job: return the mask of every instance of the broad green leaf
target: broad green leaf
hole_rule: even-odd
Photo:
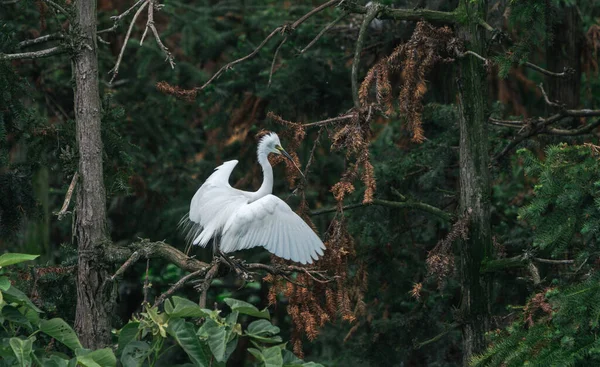
[[[54,355],[53,355],[49,357],[51,358],[41,358],[40,361],[41,362],[43,367],[68,367],[69,361],[58,356]]]
[[[199,339],[195,332],[193,325],[185,322],[185,320],[177,318],[177,319],[170,320],[167,331],[189,356],[191,361],[198,367],[205,367],[209,365],[209,361],[205,353],[200,344]]]
[[[270,315],[267,309],[260,311],[253,305],[249,303],[231,298],[227,298],[223,301],[228,304],[232,311],[236,311],[240,313],[248,315],[266,319],[270,319]]]
[[[9,305],[3,307],[1,313],[5,320],[27,327],[32,332],[32,326],[28,319],[16,308]]]
[[[124,367],[140,367],[143,365],[144,361],[152,351],[151,347],[148,343],[141,341],[132,341],[125,346],[122,354],[120,360],[123,366]]]
[[[165,311],[169,316],[174,317],[179,317],[183,318],[188,317],[193,317],[197,318],[202,317],[206,317],[208,316],[197,303],[191,301],[185,298],[174,296],[173,295],[172,300],[174,307],[168,310],[165,303]]]
[[[239,314],[239,312],[235,311],[233,311],[225,318],[227,323],[231,325],[235,325],[237,322]]]
[[[33,304],[29,298],[25,294],[15,287],[12,286],[3,292],[4,300],[8,303],[17,302],[17,303],[25,305],[39,313],[43,313],[43,311]]]
[[[72,328],[63,320],[59,318],[55,318],[50,320],[42,320],[39,325],[40,331],[52,337],[74,351],[82,347],[82,346],[77,336]]]
[[[255,348],[248,348],[247,351],[253,355],[259,362],[264,362],[265,360],[265,359],[260,350]]]
[[[114,354],[110,348],[106,348],[93,351],[87,350],[89,349],[80,348],[75,351],[76,355],[77,363],[85,367],[116,367],[116,358]]]
[[[286,367],[297,367],[301,366],[304,362],[300,359],[293,353],[290,351],[286,349],[282,349],[283,365]]]
[[[228,342],[226,348],[223,360],[226,361],[228,360],[231,355],[235,350],[237,346],[238,342],[239,339],[237,338],[234,339]]]
[[[21,367],[27,367],[31,366],[32,362],[31,354],[33,342],[35,341],[35,336],[25,340],[15,337],[9,339],[9,344],[13,351]]]
[[[116,354],[120,355],[123,350],[130,342],[134,341],[139,331],[139,327],[140,323],[138,322],[129,322],[120,330],[118,340],[118,346]]]
[[[40,320],[39,313],[32,309],[26,306],[24,306],[20,308],[20,310],[27,319],[32,325],[38,326],[40,322]]]
[[[7,277],[2,276],[1,278],[0,276],[0,290],[4,291],[8,290],[8,289],[11,285],[11,284],[9,280]]]
[[[196,335],[200,338],[204,340],[208,340],[209,335],[212,328],[217,328],[221,325],[218,322],[212,319],[206,319],[202,326],[197,330]]]
[[[246,331],[246,335],[252,338],[265,343],[281,343],[282,341],[281,337],[277,335],[280,330],[277,326],[272,325],[269,321],[262,319],[264,320],[257,320],[251,323]]]
[[[21,262],[28,261],[36,259],[40,255],[34,255],[15,253],[7,253],[0,255],[0,268],[3,267],[10,265],[16,264]]]
[[[158,309],[155,307],[153,307],[146,310],[147,314],[154,323],[158,326],[161,337],[166,338],[166,329],[168,326],[169,317],[167,314],[163,313],[159,313]]]
[[[263,349],[262,354],[264,358],[265,367],[283,367],[282,346],[274,346],[272,347]]]
[[[216,360],[220,362],[224,361],[225,351],[226,351],[227,337],[228,337],[226,327],[224,326],[218,326],[212,328],[208,330],[208,344],[210,349]]]

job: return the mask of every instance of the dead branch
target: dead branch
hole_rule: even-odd
[[[211,283],[214,278],[218,272],[220,262],[216,258],[211,267],[206,274],[205,278],[198,284],[193,287],[202,294],[200,296],[199,303],[200,307],[204,308],[206,307],[207,293]]]
[[[206,267],[193,272],[183,277],[169,288],[169,289],[158,297],[154,303],[154,307],[157,307],[161,305],[167,297],[171,296],[173,293],[180,289],[190,280],[204,275],[210,268]]]
[[[564,108],[564,105],[561,104],[556,102],[550,101],[548,96],[543,86],[543,83],[540,83],[538,86],[541,91],[545,101],[549,106],[560,108]]]
[[[165,55],[166,57],[165,61],[168,61],[172,69],[175,67],[174,58],[172,54],[168,49],[162,42],[159,35],[157,30],[154,24],[154,9],[160,10],[162,5],[156,4],[155,3],[156,0],[149,0],[148,17],[146,28],[142,37],[140,41],[140,46],[142,45],[146,32],[149,28],[151,30],[159,47]]]
[[[362,22],[356,43],[351,73],[352,92],[355,108],[360,109],[361,105],[359,97],[358,74],[358,69],[359,67],[361,54],[367,31],[371,22],[375,19],[382,8],[379,3],[372,3],[367,8],[367,12]]]
[[[575,260],[558,260],[550,259],[536,258],[532,258],[537,262],[549,264],[558,265],[574,264],[575,262]]]
[[[54,40],[64,39],[64,34],[60,33],[53,33],[55,34],[44,35],[46,36],[41,36],[36,38],[23,41],[17,44],[17,48],[19,49],[46,42]]]
[[[114,67],[108,72],[111,73],[111,71],[113,75],[109,83],[109,84],[113,84],[112,83],[118,74],[119,69],[125,49],[128,41],[131,35],[132,30],[137,19],[145,7],[148,6],[148,1],[145,1],[137,11],[134,15],[125,37],[124,41],[122,46],[116,63]]]
[[[269,75],[269,78],[267,87],[270,88],[275,65],[278,54],[281,48],[288,38],[287,34],[280,43],[275,52],[273,58]]]
[[[275,28],[252,52],[245,56],[228,63],[222,67],[206,82],[202,86],[194,88],[196,91],[200,91],[204,89],[225,72],[231,69],[236,65],[253,57],[267,44],[269,40],[273,38],[277,33],[284,34],[291,32],[309,18],[315,14],[341,1],[342,0],[331,0],[318,7],[313,9],[290,25],[285,25]]]
[[[52,8],[66,16],[68,19],[72,19],[71,14],[66,11],[63,7],[51,0],[44,0],[44,2],[45,2]]]
[[[567,67],[565,67],[561,73],[553,72],[545,69],[541,67],[530,62],[525,62],[525,66],[530,68],[543,74],[549,76],[562,78],[572,76],[575,72],[575,70],[571,68]]]
[[[455,12],[448,12],[425,9],[402,9],[392,8],[388,6],[382,6],[378,19],[391,19],[409,21],[417,21],[424,20],[428,22],[437,23],[453,24],[457,22],[459,18]],[[368,10],[366,6],[359,5],[352,1],[343,1],[339,4],[341,8],[350,13],[361,14],[367,14]]]
[[[588,134],[592,132],[596,128],[600,125],[600,118],[592,123],[577,129],[560,129],[548,127],[543,133],[544,134],[564,136],[575,136]]]
[[[348,114],[336,117],[323,120],[315,122],[304,124],[301,125],[304,127],[324,126],[327,125],[332,124],[346,120],[355,117],[355,114],[351,113],[353,114]]]
[[[57,215],[59,222],[66,214],[71,213],[67,211],[67,210],[69,206],[73,192],[79,177],[79,173],[77,172],[76,171],[69,186],[62,206],[59,212],[53,214]]]
[[[120,20],[125,17],[134,9],[144,2],[147,2],[147,0],[138,0],[136,3],[120,15],[111,17],[110,19],[114,21],[114,25],[109,28],[103,30],[99,30],[96,34],[100,34],[108,32],[115,31],[118,27]]]
[[[47,57],[67,52],[65,47],[61,46],[55,46],[57,47],[52,47],[44,50],[28,52],[23,53],[7,54],[0,53],[0,60],[5,60],[28,59],[34,59]]]
[[[438,208],[422,202],[406,201],[401,202],[378,199],[373,199],[373,201],[369,203],[360,203],[347,205],[342,207],[342,210],[349,210],[361,207],[376,205],[394,208],[402,208],[419,210],[427,212],[436,216],[446,221],[450,221],[452,219],[452,215]],[[336,212],[339,210],[337,206],[336,207],[318,210],[309,212],[311,216],[315,216],[330,213]]]
[[[330,29],[341,20],[348,15],[348,14],[344,12],[344,13],[330,23],[320,31],[317,35],[305,48],[300,51],[301,54],[305,52],[312,46]]]

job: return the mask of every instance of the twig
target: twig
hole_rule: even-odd
[[[543,86],[543,83],[540,83],[538,86],[541,91],[545,101],[548,105],[559,108],[564,108],[564,105],[562,105],[558,103],[550,101],[548,96]]]
[[[222,67],[206,82],[202,86],[194,88],[196,91],[200,91],[204,89],[225,72],[231,69],[236,65],[253,57],[278,33],[286,33],[293,30],[313,15],[335,4],[340,2],[340,0],[330,0],[330,1],[318,7],[313,9],[296,21],[291,25],[285,25],[275,28],[252,52],[247,55],[228,63]]]
[[[139,260],[142,256],[141,252],[139,251],[134,251],[131,255],[129,259],[123,263],[115,273],[113,276],[111,276],[110,280],[113,281],[122,275],[128,268]]]
[[[154,24],[154,17],[153,19],[155,4],[155,0],[148,0],[150,5],[149,4],[147,26],[146,30],[150,28],[160,49],[162,50],[166,57],[164,61],[168,61],[173,70],[175,66],[174,58],[172,54],[168,49],[162,42],[159,35],[157,30]],[[141,45],[144,37],[141,38],[140,45]],[[160,9],[159,5],[156,5],[157,8]],[[146,32],[145,30],[144,36]]]
[[[114,25],[109,28],[102,30],[97,31],[97,34],[100,34],[113,31],[117,29],[120,20],[125,17],[134,9],[142,3],[149,1],[147,0],[138,0],[136,3],[120,15],[111,17],[110,19],[114,21]]]
[[[525,125],[523,121],[506,120],[502,120],[493,118],[489,118],[488,121],[489,122],[494,125],[507,127],[518,128],[523,128]]]
[[[148,4],[147,0],[141,6],[134,15],[125,37],[124,41],[122,46],[116,63],[114,68],[110,72],[114,73],[109,83],[109,84],[113,84],[112,83],[118,74],[119,69],[125,49],[135,23],[137,19],[143,10]]]
[[[67,210],[69,206],[73,192],[79,177],[79,173],[75,172],[74,176],[73,174],[72,180],[69,186],[62,206],[59,212],[54,214],[57,215],[59,221],[62,220],[65,215],[69,213]]]
[[[313,9],[297,20],[291,25],[291,29],[293,30],[295,29],[305,21],[312,16],[317,13],[327,8],[332,6],[337,3],[340,3],[344,0],[331,0],[321,5],[316,8]]]
[[[360,61],[361,53],[364,43],[367,31],[370,24],[382,8],[379,3],[374,3],[367,7],[367,12],[361,25],[356,43],[351,73],[352,92],[355,108],[359,110],[360,106],[358,80],[358,72]]]
[[[197,277],[204,275],[207,271],[209,267],[206,267],[193,272],[183,277],[172,286],[165,292],[159,296],[155,302],[153,307],[157,307],[161,305],[167,297],[171,296],[173,293],[181,288],[190,280]]]
[[[49,0],[44,0],[44,2],[48,3],[51,7],[57,10],[65,15],[68,19],[72,19],[71,15],[61,6],[53,1]]]
[[[414,342],[414,347],[415,349],[419,349],[427,345],[435,342],[439,340],[447,334],[453,330],[461,326],[461,324],[456,322],[447,326],[447,328],[443,331],[437,335],[430,339],[426,340],[422,342]]]
[[[561,73],[552,72],[530,62],[525,62],[525,64],[524,65],[545,75],[550,76],[557,77],[561,78],[570,76],[574,74],[575,70],[571,68],[567,67],[565,67]]]
[[[356,115],[352,114],[346,114],[348,115],[344,115],[319,121],[305,124],[302,124],[303,127],[323,126],[353,118]]]
[[[38,44],[53,40],[64,39],[64,34],[60,33],[53,33],[55,34],[44,35],[46,36],[41,36],[36,38],[23,41],[19,43],[15,46],[19,49]]]
[[[550,259],[536,258],[532,258],[537,262],[549,264],[559,265],[570,264],[574,264],[575,262],[575,260],[558,260]]]
[[[583,127],[576,129],[566,129],[548,128],[542,133],[545,134],[553,135],[568,136],[574,136],[588,134],[594,129],[600,126],[600,119]]]
[[[427,9],[397,9],[384,6],[380,13],[379,19],[391,19],[409,21],[418,21],[423,20],[430,22],[453,24],[460,20],[460,15],[457,13],[431,10]],[[340,7],[350,13],[365,14],[369,11],[366,6],[362,6],[353,1],[343,1]]]
[[[202,309],[206,307],[207,295],[208,290],[213,279],[217,275],[220,263],[217,257],[213,264],[206,274],[204,280],[199,284],[193,287],[198,291],[202,293],[199,300],[199,305]]]
[[[312,41],[304,48],[300,51],[301,54],[305,52],[311,47],[331,28],[345,17],[348,15],[345,11],[344,13],[337,18],[322,29]]]
[[[436,216],[446,221],[450,221],[452,219],[452,215],[440,209],[425,203],[419,202],[407,201],[403,202],[375,199],[370,203],[360,203],[343,206],[342,209],[347,210],[368,206],[375,205],[397,208],[415,209],[427,212]],[[318,210],[310,212],[310,215],[313,216],[336,212],[338,211],[337,205],[336,207]]]
[[[288,38],[287,34],[280,43],[275,52],[273,58],[270,71],[268,84],[267,87],[270,88],[275,65],[278,54],[281,48]]]
[[[148,299],[148,289],[152,286],[149,282],[149,268],[150,260],[151,259],[147,258],[147,261],[145,279],[143,289],[144,297],[142,305],[144,307],[149,304]]]
[[[66,52],[65,48],[61,46],[57,46],[43,50],[30,52],[10,54],[6,54],[0,53],[0,60],[5,60],[26,59],[34,59],[48,57],[53,55],[60,54]]]

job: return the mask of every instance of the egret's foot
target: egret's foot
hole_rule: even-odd
[[[253,274],[244,264],[244,260],[237,259],[232,256],[228,256],[224,253],[218,249],[217,253],[220,258],[233,270],[235,271],[238,276],[245,280],[249,280]]]

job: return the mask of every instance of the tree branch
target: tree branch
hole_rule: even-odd
[[[343,121],[352,118],[356,115],[352,114],[346,114],[348,115],[344,115],[319,121],[310,123],[302,124],[303,127],[323,126]]]
[[[191,273],[185,276],[180,279],[172,286],[165,292],[158,297],[155,302],[153,307],[157,307],[161,305],[167,297],[171,296],[175,292],[184,286],[189,280],[202,276],[208,272],[209,268],[205,267]],[[218,268],[218,261],[216,261],[210,269],[212,270],[215,266]]]
[[[46,42],[54,40],[63,39],[65,38],[64,34],[60,33],[53,33],[55,34],[51,34],[23,41],[17,44],[17,48],[19,49]]]
[[[47,57],[59,54],[66,52],[65,48],[61,46],[57,46],[43,50],[30,52],[10,54],[6,54],[0,53],[0,60],[4,60],[27,59],[34,59]]]
[[[424,211],[434,215],[446,221],[451,221],[452,215],[438,208],[425,203],[419,202],[405,201],[401,202],[378,199],[374,199],[371,203],[360,203],[347,205],[342,208],[344,210],[349,210],[361,207],[376,205],[395,208],[399,208],[412,209]],[[315,216],[339,211],[337,207],[323,209],[309,212],[311,216]]]
[[[74,176],[73,174],[72,180],[69,186],[62,206],[59,212],[55,213],[55,215],[57,215],[59,222],[66,214],[70,213],[67,210],[69,206],[73,192],[79,177],[79,173],[75,172]]]
[[[381,5],[378,3],[371,3],[371,5],[367,7],[367,11],[361,25],[356,43],[351,73],[352,92],[355,108],[360,109],[359,89],[358,82],[358,72],[360,61],[361,53],[369,25],[382,9]]]
[[[428,22],[452,24],[456,23],[458,18],[454,12],[447,12],[424,9],[397,9],[384,6],[381,10],[378,18],[383,19],[390,19],[412,21],[417,21],[424,20]],[[350,1],[345,1],[341,3],[340,7],[350,13],[363,14],[367,14],[368,11],[366,6],[362,6]]]
[[[304,48],[300,51],[301,54],[305,52],[312,46],[330,29],[341,20],[348,15],[345,11],[344,13],[337,18],[322,29],[312,41]]]
[[[160,5],[156,5],[155,2],[157,0],[148,0],[149,4],[148,13],[148,18],[145,32],[140,41],[140,46],[142,45],[146,32],[149,28],[151,30],[159,47],[165,55],[166,57],[165,61],[168,61],[173,70],[175,65],[174,60],[172,53],[168,49],[162,42],[159,35],[157,30],[154,24],[154,11],[155,7],[160,11]]]
[[[114,21],[114,25],[109,28],[102,30],[97,31],[97,34],[100,34],[108,32],[114,31],[118,28],[119,22],[122,18],[126,17],[131,11],[144,2],[147,2],[147,0],[138,0],[136,3],[120,15],[111,17],[110,19]]]
[[[552,72],[530,62],[525,62],[525,66],[530,68],[543,74],[549,76],[562,78],[567,77],[574,75],[575,71],[574,69],[567,67],[565,67],[561,73]]]
[[[109,84],[113,84],[112,83],[118,74],[119,69],[125,49],[128,41],[131,35],[132,30],[137,19],[145,7],[148,6],[148,1],[145,1],[137,11],[134,15],[125,37],[124,41],[122,46],[116,63],[114,67],[108,72],[113,74]]]

